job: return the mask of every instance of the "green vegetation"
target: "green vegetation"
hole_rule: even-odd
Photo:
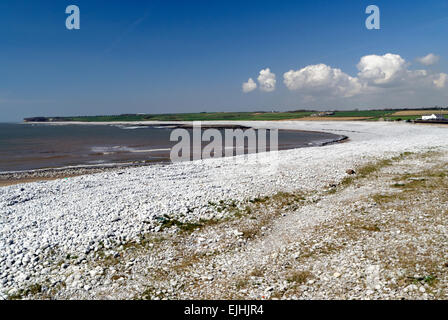
[[[421,116],[417,115],[411,115],[409,116],[386,116],[385,115],[384,120],[395,121],[403,121],[412,120],[416,120],[421,118]]]
[[[443,109],[394,109],[372,110],[360,110],[334,111],[324,112],[312,110],[299,110],[283,112],[268,112],[264,111],[248,112],[214,112],[165,114],[131,114],[111,115],[89,116],[51,117],[42,117],[26,118],[25,121],[34,122],[51,122],[60,121],[65,122],[69,121],[82,122],[117,122],[121,121],[125,122],[144,121],[236,121],[269,121],[298,119],[311,116],[315,117],[334,118],[361,118],[366,121],[376,121],[381,119],[391,121],[397,121],[414,120],[419,118],[426,113]],[[408,115],[406,113],[397,115],[397,111],[410,111]]]
[[[35,295],[41,293],[42,289],[42,285],[38,284],[32,284],[34,285],[30,285],[27,289],[25,289],[17,290],[19,291],[15,294],[10,296],[9,295],[7,299],[10,300],[21,300],[26,297],[30,295]]]
[[[378,119],[382,117],[386,117],[386,116],[394,113],[398,110],[355,110],[353,111],[337,111],[333,114],[335,115],[331,115],[328,117],[369,117],[373,118]]]
[[[390,166],[395,162],[400,161],[414,154],[410,152],[404,152],[399,155],[391,158],[392,159],[384,159],[371,163],[369,163],[357,169],[355,175],[351,175],[346,177],[342,180],[340,184],[343,188],[347,187],[357,180],[370,176],[376,173],[382,169]],[[337,189],[333,188],[329,190],[329,193],[335,193]]]
[[[426,275],[428,276],[416,277],[408,277],[409,283],[416,284],[416,285],[421,284],[427,284],[431,286],[435,284],[437,281],[437,277],[434,275]]]
[[[156,298],[160,300],[161,299],[165,299],[165,294],[151,286],[150,286],[143,292],[141,297],[140,298],[136,298],[136,300],[153,300]]]
[[[190,233],[204,226],[200,223],[190,223],[186,222],[186,223],[180,221],[172,218],[166,215],[164,217],[160,218],[161,222],[161,229],[168,229],[175,226],[179,228],[182,232],[185,232]]]
[[[31,121],[65,121],[88,122],[97,122],[142,121],[217,121],[221,120],[258,121],[280,120],[302,118],[311,115],[313,111],[297,111],[293,112],[284,112],[280,113],[274,112],[230,112],[208,113],[193,113],[171,114],[132,114],[101,116],[87,116],[43,118],[29,118],[24,120]]]

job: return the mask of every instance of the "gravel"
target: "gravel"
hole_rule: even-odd
[[[0,188],[0,298],[17,295],[24,289],[36,284],[46,283],[50,280],[49,287],[57,287],[62,281],[70,288],[91,292],[105,271],[100,265],[90,270],[86,266],[92,254],[106,249],[106,255],[117,258],[119,254],[116,248],[132,241],[139,241],[142,234],[161,231],[161,222],[171,219],[186,222],[225,218],[227,213],[218,211],[211,203],[223,201],[233,201],[237,202],[277,193],[299,190],[308,191],[324,188],[330,184],[339,182],[347,175],[346,171],[377,158],[387,158],[405,152],[423,151],[433,148],[448,149],[446,128],[442,127],[383,122],[321,122],[284,121],[280,122],[239,122],[238,124],[261,128],[272,128],[320,131],[349,136],[350,141],[338,144],[283,151],[278,152],[277,157],[265,161],[262,155],[256,155],[134,168],[125,168],[65,179],[10,186]],[[375,291],[378,286],[378,266],[373,265],[368,268],[369,290]],[[231,236],[238,238],[243,234],[238,230],[233,230]],[[336,270],[331,276],[338,279],[344,274]],[[424,293],[425,287],[412,288],[408,289]],[[207,243],[208,238],[201,238],[196,243]],[[68,274],[67,279],[57,279],[61,274]],[[215,122],[212,124],[230,124],[233,122]],[[64,263],[70,256],[74,263]],[[114,289],[123,280],[117,279]],[[211,275],[206,277],[207,281],[214,280]],[[132,262],[126,267],[133,268]]]

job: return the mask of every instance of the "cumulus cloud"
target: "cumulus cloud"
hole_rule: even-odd
[[[260,90],[264,91],[265,92],[271,92],[275,90],[276,86],[276,76],[275,74],[271,72],[269,68],[268,68],[261,70],[258,77],[258,81],[260,86]]]
[[[358,73],[356,77],[351,76],[341,70],[324,64],[310,65],[298,70],[291,70],[283,74],[285,86],[292,91],[298,91],[305,96],[317,96],[318,93],[321,97],[340,97],[347,98],[365,94],[383,94],[389,88],[396,90],[415,92],[432,88],[443,88],[448,82],[447,75],[443,73],[439,74],[435,74],[425,70],[409,70],[410,64],[403,59],[400,55],[388,53],[384,55],[367,55],[361,58],[357,65]]]
[[[374,85],[387,85],[402,79],[406,74],[407,65],[405,60],[399,55],[389,53],[382,56],[374,55],[363,56],[357,66],[359,71],[358,76],[361,81],[365,81]]]
[[[448,75],[444,73],[440,73],[433,81],[433,83],[436,87],[440,89],[445,87],[445,86],[448,81]]]
[[[357,107],[364,105],[374,106],[395,107],[399,105],[412,106],[438,104],[445,104],[448,98],[448,91],[442,89],[448,87],[448,74],[437,72],[431,68],[416,68],[398,54],[387,53],[383,55],[368,55],[361,57],[356,66],[358,70],[353,76],[338,68],[323,63],[305,66],[297,69],[288,71],[283,74],[283,82],[286,88],[297,93],[295,97],[286,97],[293,106],[298,101],[304,105],[340,105]],[[258,84],[251,77],[243,86],[243,92],[250,92],[257,89],[270,93],[276,89],[276,75],[267,68],[260,71],[258,78]],[[425,59],[428,64],[430,59]]]
[[[357,67],[359,70],[358,77],[361,82],[366,81],[368,86],[373,87],[383,87],[398,86],[404,89],[411,90],[419,90],[430,87],[443,88],[446,81],[446,73],[436,74],[432,73],[427,70],[409,70],[410,64],[405,61],[401,56],[389,53],[382,56],[372,55],[362,57]],[[426,64],[430,64],[434,63],[434,59],[438,60],[438,57],[431,54],[423,58]]]
[[[428,66],[438,63],[440,59],[440,57],[432,53],[429,54],[423,57],[417,58],[417,61],[422,64],[426,66]]]
[[[249,78],[247,82],[243,83],[242,88],[242,89],[244,93],[248,93],[256,89],[257,87],[257,85],[252,78]]]
[[[319,91],[328,91],[334,95],[339,95],[345,97],[350,97],[360,93],[362,86],[358,79],[352,77],[343,72],[339,69],[328,66],[324,64],[319,64],[315,65],[311,65],[296,71],[292,70],[289,71],[284,74],[284,83],[289,90]]]

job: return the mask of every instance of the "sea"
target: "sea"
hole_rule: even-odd
[[[169,162],[170,150],[178,141],[170,141],[170,135],[175,126],[143,126],[121,125],[56,125],[20,123],[0,123],[0,173],[53,168],[76,167],[89,167],[133,163],[156,163]],[[284,131],[280,130],[278,136],[279,150],[298,148],[320,145],[341,139],[341,136],[325,133],[301,131]]]

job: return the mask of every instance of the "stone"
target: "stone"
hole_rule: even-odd
[[[236,237],[240,237],[243,236],[243,233],[237,230],[234,230],[233,233]]]
[[[19,290],[17,288],[13,288],[8,291],[8,296],[15,296],[19,294]]]

